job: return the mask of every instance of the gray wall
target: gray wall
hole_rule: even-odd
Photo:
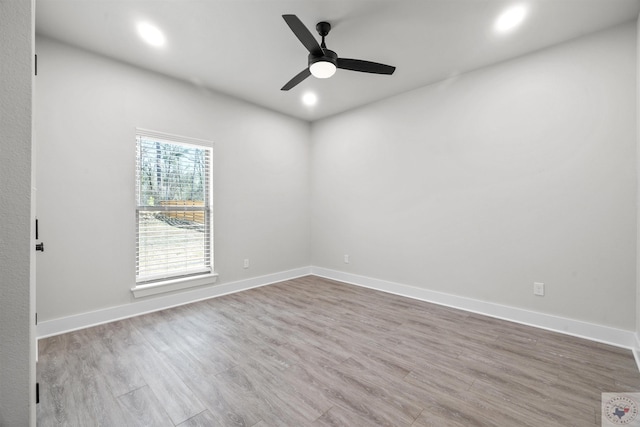
[[[635,330],[636,258],[636,27],[635,22],[413,91],[312,125],[311,171],[312,265],[628,330]],[[546,283],[546,297],[533,296],[533,281]],[[350,264],[343,263],[343,254],[350,254]]]
[[[145,71],[46,39],[38,39],[36,43],[39,62],[35,110],[37,141],[38,216],[47,251],[38,258],[38,314],[43,321],[132,303],[131,289],[135,284],[135,127],[209,140],[214,143],[213,158],[215,270],[219,273],[218,284],[309,266],[308,168],[309,124],[172,79]],[[250,269],[243,269],[244,258],[250,259]]]
[[[32,90],[33,24],[33,4],[29,1],[0,1],[0,96],[0,181],[2,190],[0,194],[0,273],[0,427],[35,425],[35,346],[33,312],[34,294],[30,259],[32,254],[31,221],[31,198]]]

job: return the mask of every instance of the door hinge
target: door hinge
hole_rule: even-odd
[[[39,384],[40,383],[36,382],[36,394],[35,392],[36,396],[35,396],[36,398],[36,404],[39,404]]]
[[[37,218],[35,220],[35,239],[38,240],[39,238],[39,222]],[[37,243],[35,247],[37,252],[38,251],[44,252],[44,245],[41,241],[41,243]]]
[[[38,72],[37,74],[38,66],[38,61],[37,54],[35,54],[35,59],[34,66],[35,76],[37,76]]]
[[[36,311],[35,316],[35,323],[37,326],[38,322],[38,315]]]

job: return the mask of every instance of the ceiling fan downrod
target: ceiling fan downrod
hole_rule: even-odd
[[[323,21],[318,23],[317,22],[316,28],[317,32],[318,32],[322,39],[321,41],[321,45],[320,45],[322,49],[327,49],[325,42],[325,38],[329,33],[331,29],[331,27],[330,23]]]

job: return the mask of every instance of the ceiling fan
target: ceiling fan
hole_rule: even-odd
[[[296,36],[309,52],[308,59],[308,67],[295,76],[280,89],[284,91],[290,90],[312,74],[318,78],[326,78],[330,77],[335,73],[337,68],[368,73],[392,75],[396,67],[374,62],[355,59],[341,58],[332,50],[327,49],[325,42],[325,38],[331,30],[331,25],[327,22],[319,22],[316,26],[316,30],[322,38],[321,44],[318,43],[312,34],[296,15],[289,14],[282,15],[285,21]]]

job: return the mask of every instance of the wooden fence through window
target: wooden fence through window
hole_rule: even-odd
[[[174,218],[182,220],[196,222],[204,225],[204,211],[165,211],[161,214],[170,218]],[[204,201],[176,200],[169,200],[167,201],[160,201],[160,206],[204,206]]]

